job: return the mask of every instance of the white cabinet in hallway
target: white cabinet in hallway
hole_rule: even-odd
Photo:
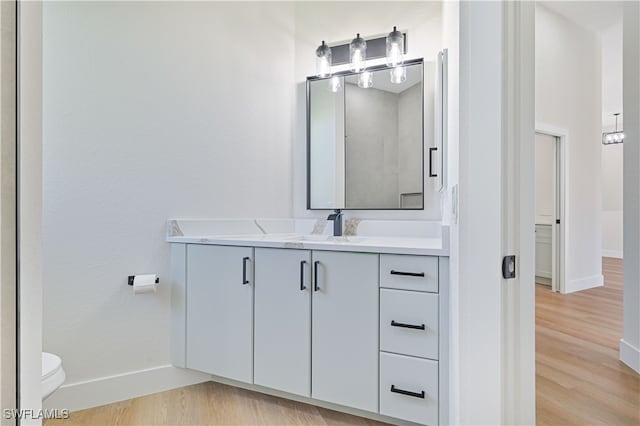
[[[252,281],[253,248],[207,245],[189,245],[187,249],[186,270],[187,283],[186,306],[186,367],[247,383],[253,383],[253,289]]]
[[[263,248],[255,248],[255,291],[254,384],[309,397],[311,389],[310,374],[311,362],[311,252],[307,250]]]
[[[378,412],[378,333],[379,295],[378,284],[379,258],[378,254],[323,251],[313,251],[312,257],[313,263],[314,287],[312,309],[312,398],[373,412]]]

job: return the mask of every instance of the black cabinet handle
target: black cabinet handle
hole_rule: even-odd
[[[318,266],[320,263],[320,261],[315,261],[314,264],[314,291],[319,291],[318,280]]]
[[[397,322],[393,320],[391,322],[391,326],[405,328],[421,330],[425,330],[425,324],[417,325],[402,323]]]
[[[303,260],[300,263],[300,290],[302,291],[306,289],[306,287],[304,284],[304,269],[306,262],[307,261]]]
[[[414,397],[424,399],[425,397],[425,391],[418,392],[414,392],[401,389],[397,388],[393,385],[391,385],[391,389],[390,390],[391,392],[400,394]]]
[[[429,150],[429,177],[436,177],[438,176],[436,172],[435,174],[433,171],[433,152],[438,150],[438,148],[436,147],[430,147]]]
[[[425,273],[423,272],[419,273],[409,272],[405,272],[393,270],[391,270],[390,273],[392,275],[410,276],[415,277],[424,277],[425,275]]]
[[[249,280],[247,278],[247,263],[250,259],[250,257],[244,257],[243,260],[243,280],[242,284],[244,285],[249,284]]]

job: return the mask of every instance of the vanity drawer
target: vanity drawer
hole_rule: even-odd
[[[438,292],[438,257],[431,256],[399,255],[382,254],[380,257],[380,279],[381,287],[428,292]]]
[[[380,350],[432,359],[438,359],[438,298],[437,294],[388,289],[380,289]]]
[[[380,414],[418,423],[430,425],[437,425],[439,420],[438,415],[439,396],[438,391],[438,362],[430,360],[394,354],[380,353]]]

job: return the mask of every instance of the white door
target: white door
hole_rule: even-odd
[[[252,384],[253,374],[253,290],[252,286],[253,248],[204,245],[189,245],[187,252],[187,333],[186,364],[188,368]]]
[[[312,300],[312,398],[373,412],[378,412],[378,365],[379,265],[379,258],[378,254],[320,251],[313,251],[312,256],[313,264],[314,286]]]
[[[255,248],[255,319],[254,342],[254,384],[308,397],[310,396],[311,386],[311,252],[306,250]]]

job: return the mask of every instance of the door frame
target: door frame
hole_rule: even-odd
[[[516,255],[516,279],[503,281],[501,303],[502,317],[502,345],[500,355],[503,359],[501,372],[502,378],[502,424],[527,425],[536,423],[535,348],[535,214],[534,198],[535,182],[534,146],[536,126],[535,121],[535,2],[504,2],[502,35],[503,53],[503,81],[502,92],[487,102],[503,102],[505,109],[502,120],[503,141],[502,146],[503,193],[502,202],[503,221],[502,228],[503,253]]]
[[[568,247],[566,243],[569,239],[569,213],[570,209],[569,188],[570,152],[569,147],[570,139],[569,130],[540,122],[535,123],[535,132],[557,138],[555,153],[554,194],[554,209],[556,213],[556,219],[560,219],[560,227],[554,220],[552,227],[552,291],[565,294],[568,277],[567,271]]]

